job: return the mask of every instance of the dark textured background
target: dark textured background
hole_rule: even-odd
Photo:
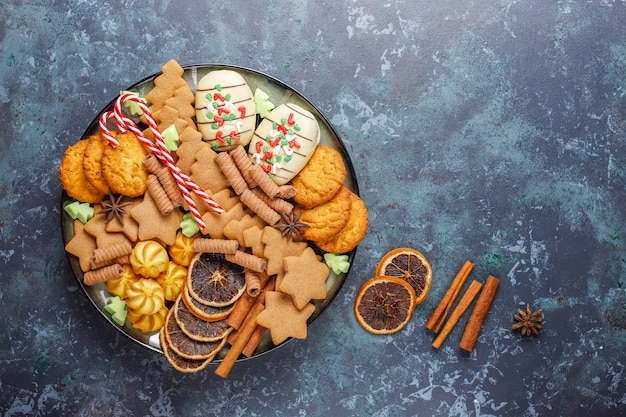
[[[626,7],[625,1],[374,1],[366,0],[308,1],[123,1],[119,2],[7,0],[0,4],[0,326],[0,415],[127,416],[617,416],[626,415],[625,179],[626,175]],[[196,375],[182,375],[173,370],[164,358],[128,340],[100,317],[76,283],[64,253],[60,227],[61,188],[56,174],[65,148],[77,140],[94,116],[125,87],[157,71],[172,57],[182,64],[217,62],[244,66],[271,74],[297,89],[325,113],[340,134],[354,163],[362,196],[370,209],[370,226],[345,285],[329,309],[309,328],[309,337],[236,366],[226,381],[214,375],[212,367]],[[434,268],[432,292],[403,331],[391,336],[371,336],[358,325],[351,311],[355,294],[386,250],[408,245],[426,253]],[[430,347],[432,336],[423,325],[465,259],[477,263],[471,277],[483,281],[489,273],[501,278],[501,286],[474,353],[466,355],[457,348],[464,320],[438,352]],[[527,303],[544,309],[546,328],[538,338],[524,339],[510,330],[513,312]]]

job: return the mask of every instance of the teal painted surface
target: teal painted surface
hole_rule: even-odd
[[[122,1],[123,6],[88,1],[22,2],[9,0],[0,5],[0,250],[0,409],[2,415],[307,416],[620,416],[626,408],[626,210],[626,4],[622,1],[506,1],[442,2],[304,1],[247,2],[188,1],[184,3]],[[211,367],[196,375],[180,375],[160,356],[128,341],[102,319],[77,286],[64,253],[60,227],[61,188],[56,173],[65,148],[78,139],[95,114],[123,88],[153,73],[172,57],[182,64],[217,62],[244,66],[271,74],[298,89],[326,114],[340,134],[356,167],[361,193],[370,211],[370,229],[359,250],[351,273],[332,306],[310,327],[308,340],[291,342],[261,359],[237,365],[226,381],[214,375]],[[358,326],[352,312],[354,296],[387,249],[409,245],[426,253],[434,268],[432,291],[403,332],[383,337],[370,335]],[[483,281],[489,273],[501,278],[501,285],[474,352],[466,355],[457,348],[464,319],[438,352],[430,347],[433,338],[423,325],[465,259],[477,263],[471,277]],[[544,308],[546,328],[539,337],[526,340],[510,330],[513,312],[527,303]]]

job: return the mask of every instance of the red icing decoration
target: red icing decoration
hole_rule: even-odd
[[[288,117],[287,122],[289,125],[293,125],[295,123],[293,119],[294,118],[294,114],[292,113],[290,113]]]
[[[245,118],[246,114],[246,110],[245,106],[241,106],[237,108],[240,113],[240,117],[242,118]]]
[[[290,149],[291,148],[300,148],[301,146],[295,139],[289,142]]]
[[[214,101],[217,101],[218,99],[222,101],[225,101],[224,95],[223,97],[220,93],[214,93],[213,98]]]

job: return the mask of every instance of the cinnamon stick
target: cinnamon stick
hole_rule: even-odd
[[[474,307],[467,323],[459,346],[463,349],[469,352],[473,350],[480,333],[483,324],[494,298],[499,285],[499,281],[495,276],[489,275],[481,293]]]
[[[446,317],[465,282],[474,267],[473,263],[466,260],[462,267],[458,272],[444,296],[426,323],[425,327],[437,333],[441,330]]]
[[[479,281],[473,280],[456,307],[432,344],[433,348],[440,348],[443,343],[460,318],[467,309],[469,307],[480,290],[482,285]]]
[[[214,372],[223,378],[226,378],[231,370],[253,332],[256,327],[256,317],[264,310],[265,306],[260,302],[255,303],[250,312],[251,318],[242,329],[241,327],[240,333],[234,344],[231,346],[223,359]]]
[[[237,301],[227,320],[227,324],[235,329],[239,329],[248,315],[253,305],[258,297],[253,297],[245,293]],[[270,280],[270,276],[263,272],[260,277],[261,288],[265,289],[265,288]],[[273,276],[275,280],[275,276]]]
[[[257,325],[248,341],[242,350],[242,354],[247,357],[250,358],[258,346],[267,329],[267,328],[258,324]]]

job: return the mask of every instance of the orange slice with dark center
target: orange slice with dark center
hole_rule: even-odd
[[[378,263],[375,276],[389,276],[401,278],[409,283],[414,289],[416,296],[416,305],[424,301],[429,292],[432,279],[432,268],[429,262],[425,256],[415,249],[402,247],[392,250],[385,254]]]
[[[191,373],[198,372],[206,368],[209,363],[213,360],[213,358],[203,359],[187,359],[177,354],[166,341],[165,330],[162,329],[159,336],[161,345],[164,355],[170,364],[177,370],[184,373]]]
[[[232,329],[226,322],[227,318],[217,321],[209,322],[197,317],[188,309],[183,301],[179,297],[173,307],[175,320],[183,332],[189,337],[195,340],[203,342],[211,342],[219,340],[225,337]]]
[[[164,331],[168,347],[172,349],[177,354],[187,359],[199,360],[212,359],[226,343],[226,338],[217,341],[209,342],[203,342],[192,339],[184,333],[178,324],[175,318],[173,309],[171,309],[166,318],[166,321],[162,331]]]
[[[239,265],[227,261],[223,254],[204,253],[200,253],[193,258],[189,268],[187,283],[189,292],[191,296],[202,304],[217,307],[222,307],[231,304],[239,298],[243,293],[245,289],[245,279],[244,268]]]
[[[181,291],[181,299],[191,313],[197,317],[206,321],[218,321],[227,318],[234,308],[235,303],[220,307],[215,307],[203,304],[191,296],[187,285],[184,285]]]
[[[392,334],[402,329],[410,320],[416,305],[415,303],[416,295],[411,285],[406,281],[398,277],[377,276],[366,281],[358,291],[354,306],[355,316],[360,325],[370,332],[376,334]]]

